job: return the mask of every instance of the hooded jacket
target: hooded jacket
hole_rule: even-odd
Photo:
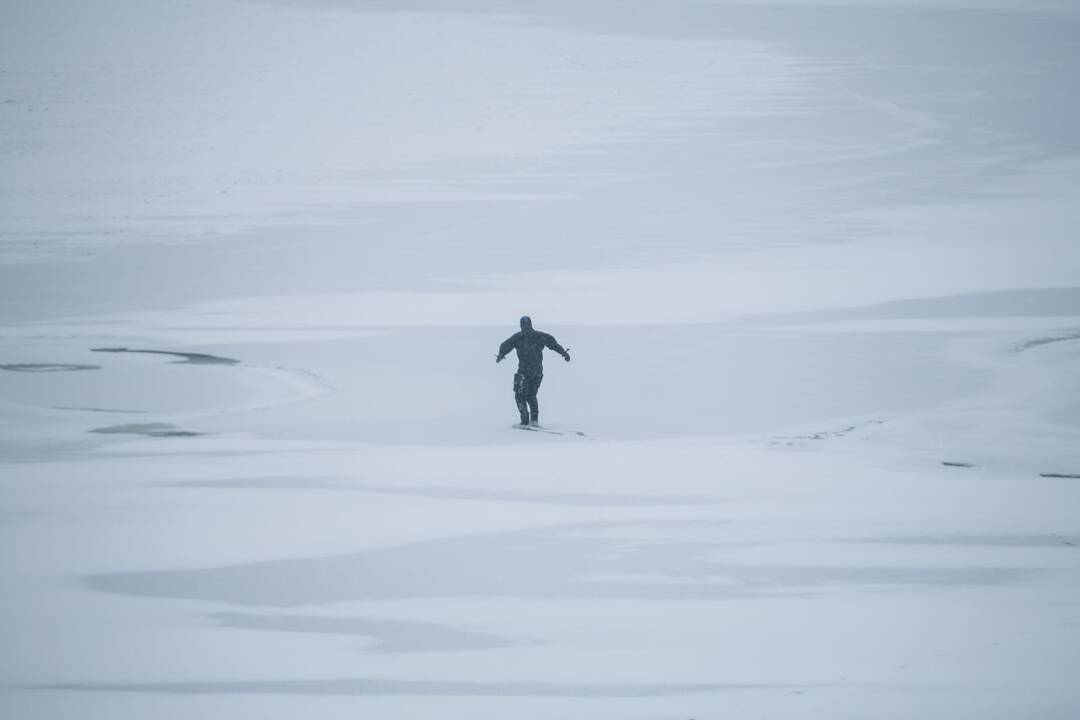
[[[569,354],[550,334],[534,330],[530,318],[526,316],[522,318],[520,322],[521,330],[510,337],[500,345],[497,359],[501,360],[512,350],[516,350],[518,359],[518,372],[531,377],[542,376],[543,372],[542,361],[545,347],[558,353],[569,361]]]

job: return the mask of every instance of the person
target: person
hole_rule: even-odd
[[[538,404],[537,393],[543,378],[542,358],[545,347],[557,352],[569,363],[570,359],[569,351],[560,346],[552,335],[534,329],[530,316],[523,316],[520,320],[520,330],[502,343],[496,356],[496,363],[501,362],[511,350],[517,350],[518,369],[514,376],[514,396],[520,416],[520,425],[525,427],[538,425]]]

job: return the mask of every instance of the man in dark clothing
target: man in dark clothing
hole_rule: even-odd
[[[545,347],[557,352],[569,363],[570,357],[568,351],[558,344],[553,336],[533,329],[531,320],[527,315],[520,319],[520,330],[501,344],[495,361],[500,363],[510,351],[516,349],[518,358],[518,369],[514,377],[514,392],[522,426],[538,425],[538,406],[537,393],[543,378],[542,355]]]

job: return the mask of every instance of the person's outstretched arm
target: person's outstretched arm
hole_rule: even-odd
[[[543,341],[545,346],[561,355],[568,363],[570,360],[570,356],[568,350],[563,348],[555,339],[551,334],[544,333]]]
[[[496,357],[496,363],[501,362],[508,353],[517,347],[517,343],[521,334],[520,332],[514,334],[500,345],[498,353]]]

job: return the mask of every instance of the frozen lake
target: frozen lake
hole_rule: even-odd
[[[1080,141],[1075,132],[1080,15],[1074,2],[996,0],[847,3],[694,1],[428,2],[52,0],[0,6],[0,627],[0,716],[47,718],[508,718],[1070,718],[1080,710],[1073,674],[1080,657],[1080,248]],[[493,355],[524,313],[571,350],[570,364],[548,352],[540,403],[545,434],[513,431],[512,358],[496,366]]]

